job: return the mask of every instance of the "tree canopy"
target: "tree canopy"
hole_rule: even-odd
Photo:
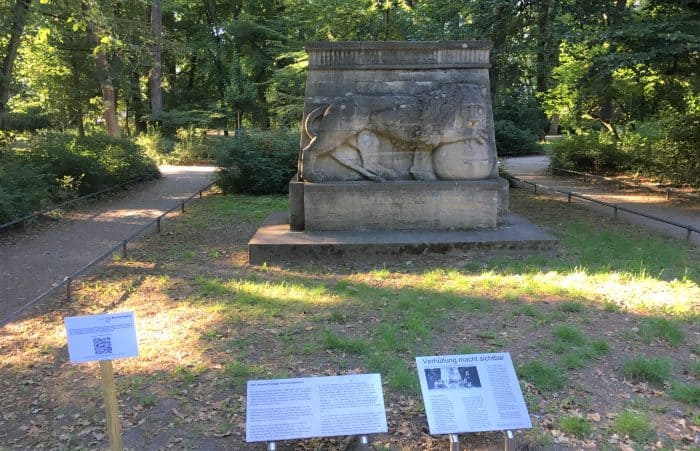
[[[105,128],[113,135],[144,132],[147,122],[162,124],[164,128],[195,124],[225,131],[245,125],[265,129],[271,127],[295,127],[301,116],[306,62],[302,44],[315,40],[452,40],[487,39],[493,42],[491,77],[496,119],[508,130],[515,128],[540,137],[549,132],[603,130],[619,140],[622,132],[642,124],[689,116],[688,126],[693,128],[700,104],[698,89],[700,54],[700,3],[695,0],[299,0],[39,0],[0,0],[0,60],[4,63],[0,75],[0,124],[6,129],[47,125],[61,129],[76,128],[82,135],[86,126]]]

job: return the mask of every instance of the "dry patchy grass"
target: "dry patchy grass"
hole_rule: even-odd
[[[132,310],[136,313],[140,357],[115,361],[125,446],[137,449],[262,449],[244,444],[245,383],[247,379],[380,372],[384,381],[389,433],[374,439],[376,449],[446,449],[446,438],[429,436],[415,372],[414,356],[478,352],[510,352],[518,368],[534,429],[519,433],[520,442],[529,447],[611,448],[644,447],[691,448],[700,428],[696,397],[680,397],[670,387],[698,386],[699,333],[698,320],[700,261],[698,251],[558,202],[514,192],[513,209],[559,235],[563,250],[558,258],[478,258],[432,255],[378,265],[344,262],[328,266],[248,267],[245,245],[266,213],[285,204],[285,199],[211,196],[196,204],[187,214],[164,225],[164,234],[146,237],[126,260],[113,261],[103,272],[82,282],[71,305],[58,299],[4,328],[0,340],[3,357],[0,369],[4,408],[0,422],[0,448],[97,448],[106,446],[97,364],[69,365],[62,317],[108,311]],[[669,381],[626,380],[625,365],[629,357],[655,358],[671,355]],[[351,442],[347,437],[282,444],[289,449],[346,449]],[[466,434],[462,442],[471,448],[500,447],[500,434]]]

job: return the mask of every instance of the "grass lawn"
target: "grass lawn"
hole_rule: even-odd
[[[248,267],[246,243],[269,211],[286,208],[286,198],[211,195],[194,204],[185,215],[164,224],[162,234],[145,238],[125,260],[113,260],[104,271],[77,284],[75,301],[68,306],[59,298],[4,328],[0,335],[0,384],[4,404],[0,418],[0,447],[81,449],[106,447],[98,364],[69,365],[65,343],[63,316],[135,310],[141,356],[114,362],[125,446],[136,449],[264,449],[245,445],[245,383],[247,379],[381,372],[390,433],[372,438],[375,449],[447,449],[447,438],[429,436],[415,369],[414,356],[482,352],[511,352],[533,422],[533,430],[517,432],[518,443],[532,448],[567,447],[572,449],[693,448],[700,429],[700,252],[681,242],[656,236],[589,211],[519,191],[512,192],[511,209],[557,235],[563,245],[558,257],[501,258],[428,255],[382,264],[343,262],[334,265],[293,267]],[[349,437],[280,444],[282,449],[347,449]],[[463,445],[472,448],[502,447],[500,433],[462,435]]]

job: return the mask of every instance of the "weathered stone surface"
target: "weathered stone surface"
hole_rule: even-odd
[[[316,231],[291,232],[286,221],[286,211],[270,216],[249,243],[249,262],[254,265],[271,264],[284,264],[333,263],[353,261],[365,263],[398,259],[413,259],[428,254],[447,254],[455,258],[466,256],[470,259],[484,255],[504,255],[555,254],[558,249],[558,241],[552,236],[520,217],[509,214],[504,224],[499,228],[464,231]]]
[[[305,230],[453,230],[496,227],[499,184],[495,179],[474,181],[434,181],[418,183],[407,181],[399,181],[382,183],[362,182],[308,183],[304,185],[304,214]]]
[[[488,57],[490,45],[485,41],[450,42],[372,42],[312,43],[305,45],[310,57],[301,141],[300,180],[310,182],[369,180],[380,182],[390,180],[474,180],[497,177],[496,154],[488,76]]]

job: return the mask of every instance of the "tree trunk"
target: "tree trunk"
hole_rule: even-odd
[[[503,26],[498,26],[507,18],[508,14],[504,5],[501,4],[495,7],[493,23],[495,24],[491,33],[492,47],[491,67],[489,71],[490,75],[492,101],[495,100],[495,95],[500,77],[500,70],[499,53],[502,51],[507,39],[508,30]]]
[[[147,131],[147,124],[144,118],[144,106],[141,97],[140,75],[135,69],[132,73],[131,89],[132,97],[131,103],[134,116],[135,128],[136,135]]]
[[[536,57],[536,91],[543,94],[547,89],[549,74],[551,66],[551,36],[550,27],[551,21],[550,4],[550,0],[540,0],[537,13],[538,31]]]
[[[226,83],[224,71],[224,67],[221,55],[222,51],[221,49],[222,41],[221,37],[218,31],[218,26],[215,22],[216,12],[213,0],[206,0],[207,12],[207,20],[216,44],[215,65],[218,77],[218,81],[217,85],[220,103],[220,107],[223,111],[226,102],[225,97],[225,87]],[[228,136],[228,126],[224,125],[224,132],[225,136]]]
[[[560,118],[558,113],[554,113],[551,118],[549,134],[552,135],[558,134],[559,124]]]
[[[161,56],[162,48],[162,37],[163,33],[162,18],[162,9],[161,0],[152,0],[151,15],[151,26],[154,42],[152,47],[153,65],[149,73],[148,81],[149,87],[151,110],[151,118],[155,120],[162,111],[162,92],[161,88],[162,66]]]
[[[187,88],[188,86],[188,91],[192,91],[194,87],[195,76],[197,64],[197,58],[194,54],[190,56],[189,61],[188,81]]]
[[[85,137],[84,119],[84,115],[82,105],[79,101],[76,106],[76,120],[78,129],[78,133],[80,137]]]
[[[9,92],[14,62],[16,58],[27,17],[27,14],[32,0],[17,0],[13,9],[12,15],[13,15],[10,38],[7,47],[7,51],[2,66],[2,72],[0,72],[0,130],[4,129],[4,119],[7,108],[7,103],[9,99]]]
[[[108,134],[115,138],[121,135],[117,117],[115,92],[111,77],[109,73],[109,67],[107,58],[104,52],[99,49],[99,40],[97,36],[94,23],[90,18],[90,6],[85,0],[82,4],[83,11],[88,19],[87,35],[88,41],[94,53],[98,79],[102,91],[103,105],[103,114]]]

